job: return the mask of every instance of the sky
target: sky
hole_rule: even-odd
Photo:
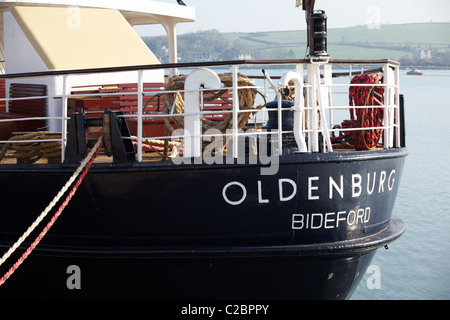
[[[304,30],[306,26],[303,9],[295,7],[295,0],[182,0],[189,6],[193,6],[196,11],[196,21],[192,23],[181,23],[176,26],[178,34],[214,29],[224,32],[248,32],[269,31]],[[325,10],[328,20],[328,28],[336,28],[360,25],[366,25],[373,28],[380,27],[384,24],[394,24],[420,22],[450,22],[450,0],[320,0],[316,0],[315,9]],[[136,31],[143,36],[165,35],[164,29],[160,26],[154,27],[136,27]],[[155,0],[160,2],[177,3],[176,0]]]

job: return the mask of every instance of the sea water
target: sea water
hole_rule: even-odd
[[[399,189],[393,215],[401,218],[406,224],[406,231],[400,238],[390,244],[388,250],[379,249],[351,299],[450,299],[450,70],[423,70],[424,76],[408,76],[405,71],[401,71],[400,84],[400,92],[404,95],[405,101],[406,143],[409,151]]]

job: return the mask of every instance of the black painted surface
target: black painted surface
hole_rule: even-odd
[[[345,298],[351,293],[373,257],[374,250],[401,235],[403,228],[399,221],[396,228],[389,224],[401,177],[406,150],[402,148],[383,151],[293,155],[281,157],[277,175],[262,176],[259,165],[172,165],[124,164],[94,165],[74,197],[54,226],[33,253],[0,290],[0,295],[30,297],[37,293],[33,288],[40,287],[39,297],[100,297],[187,298],[210,299],[219,298],[292,299]],[[23,166],[2,166],[0,192],[3,202],[0,229],[0,250],[6,251],[49,203],[73,172],[74,166],[43,165],[30,169]],[[69,290],[66,285],[68,265],[78,265],[82,271],[82,290]],[[26,241],[31,242],[37,232]]]

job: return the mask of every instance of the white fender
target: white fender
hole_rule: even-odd
[[[307,146],[305,142],[304,134],[301,132],[303,128],[303,114],[304,108],[303,85],[303,80],[297,72],[289,71],[284,73],[280,80],[281,87],[287,87],[289,82],[289,81],[293,81],[295,86],[295,90],[294,107],[292,108],[294,112],[294,136],[296,140],[299,152],[307,152]]]
[[[199,68],[190,73],[186,78],[185,83],[185,109],[184,126],[185,133],[184,146],[184,157],[201,157],[201,115],[199,114],[200,110],[200,92],[198,91],[200,88],[211,89],[219,89],[223,86],[218,75],[212,70],[205,68]],[[190,116],[189,113],[193,113]]]

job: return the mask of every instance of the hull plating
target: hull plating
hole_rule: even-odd
[[[177,166],[136,164],[124,165],[95,165],[62,215],[32,255],[0,290],[0,294],[34,295],[30,284],[47,283],[43,295],[61,297],[135,297],[162,298],[258,298],[277,299],[320,298],[344,298],[351,294],[377,248],[401,235],[404,229],[403,223],[391,217],[406,154],[405,148],[392,150],[354,153],[293,155],[280,158],[279,169],[276,175],[262,176],[258,165],[181,165]],[[4,203],[0,229],[0,244],[3,252],[20,236],[57,193],[73,171],[71,166],[55,168],[50,165],[31,169],[24,167],[0,168],[0,194]],[[66,271],[71,264],[82,269],[82,290],[69,290],[66,281],[70,275]]]

